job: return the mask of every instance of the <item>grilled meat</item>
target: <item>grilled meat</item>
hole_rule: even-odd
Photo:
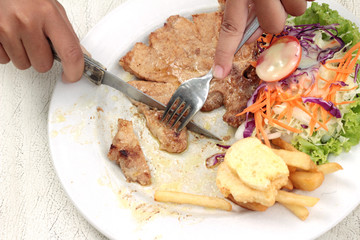
[[[118,119],[118,131],[114,138],[108,153],[108,158],[113,161],[114,161],[119,165],[127,180],[131,182],[137,182],[143,185],[151,185],[151,174],[144,155],[142,151],[138,140],[134,132],[132,123],[133,122],[121,119]]]

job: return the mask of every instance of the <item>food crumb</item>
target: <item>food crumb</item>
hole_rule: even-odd
[[[58,131],[54,130],[51,132],[51,137],[53,138],[57,136],[58,136]]]
[[[231,139],[231,136],[224,136],[223,139],[225,141],[227,141]]]

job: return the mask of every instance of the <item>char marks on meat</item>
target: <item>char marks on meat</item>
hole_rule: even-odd
[[[176,128],[170,129],[165,123],[160,120],[163,114],[163,111],[153,110],[145,105],[135,101],[132,102],[138,107],[139,112],[145,116],[147,126],[152,135],[158,139],[160,145],[160,149],[164,150],[171,153],[180,153],[184,151],[187,147],[188,143],[187,136],[188,136],[186,128],[185,128],[179,133],[176,132]],[[170,99],[172,95],[176,90],[177,86],[172,83],[155,82],[145,81],[129,81],[128,83],[152,97],[165,105]]]
[[[108,154],[108,158],[113,161],[114,161],[119,165],[127,180],[131,182],[137,182],[143,185],[151,185],[151,174],[144,155],[141,148],[138,140],[134,132],[132,123],[133,122],[121,119],[118,119],[118,131],[114,138],[109,150]]]
[[[206,13],[193,15],[192,20],[176,15],[168,18],[164,26],[151,33],[149,37],[149,46],[142,43],[137,43],[131,51],[126,54],[120,61],[120,65],[127,71],[133,74],[140,79],[151,82],[166,83],[169,91],[165,93],[171,95],[176,87],[188,79],[201,76],[207,73],[212,66],[219,35],[223,12],[219,11],[218,12]],[[236,117],[235,115],[243,110],[246,106],[248,100],[258,84],[259,80],[255,74],[244,76],[243,71],[247,69],[252,61],[256,60],[255,52],[256,48],[255,44],[244,45],[234,57],[233,66],[230,75],[224,79],[213,79],[211,83],[209,95],[202,111],[210,111],[225,105],[226,111],[223,117],[224,121],[233,127],[237,127],[244,121],[244,117]],[[134,87],[141,87],[141,90],[151,92],[151,88],[157,85],[149,84],[140,84]],[[161,102],[165,104],[166,97],[162,97]],[[157,97],[160,90],[155,90]],[[156,98],[152,94],[148,94]]]
[[[172,153],[180,153],[186,150],[188,143],[188,136],[186,128],[179,132],[179,133],[174,130],[177,128],[171,129],[163,122],[161,120],[164,111],[152,110],[147,106],[141,103],[137,103],[138,108],[140,112],[145,115],[146,121],[147,126],[150,131],[158,140],[160,145],[160,149]]]
[[[259,83],[260,79],[256,76],[255,69],[248,63],[254,60],[255,44],[251,44],[249,45],[244,45],[237,53],[234,58],[232,69],[228,77],[224,79],[213,79],[210,86],[210,91],[207,99],[201,111],[211,111],[223,105],[226,107],[226,111],[222,119],[231,126],[237,127],[245,120],[245,116],[236,116],[236,114],[240,113],[246,108],[248,100],[249,100]]]

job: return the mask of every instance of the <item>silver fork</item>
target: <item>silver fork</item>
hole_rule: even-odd
[[[193,78],[186,81],[180,85],[172,96],[166,107],[165,111],[162,117],[162,121],[167,120],[168,125],[173,119],[175,115],[176,117],[170,128],[173,128],[181,119],[181,123],[177,129],[178,132],[182,130],[199,110],[201,109],[205,102],[207,98],[210,86],[210,82],[213,78],[213,69],[209,69],[211,70],[205,75],[201,77]],[[243,46],[245,42],[249,39],[259,26],[258,18],[255,18],[250,24],[247,28],[244,34],[242,39],[237,48],[235,53]],[[186,112],[188,114],[183,118],[183,117]],[[182,110],[179,112],[180,108]]]

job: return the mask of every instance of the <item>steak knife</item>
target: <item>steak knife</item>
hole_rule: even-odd
[[[141,102],[151,107],[156,108],[160,110],[165,110],[166,106],[148,95],[139,90],[120,78],[109,72],[108,72],[104,66],[95,60],[85,54],[84,55],[84,62],[85,62],[83,75],[89,79],[89,80],[97,85],[105,84],[109,86],[118,90],[127,96],[136,101]],[[205,136],[211,138],[221,141],[219,137],[206,130],[195,123],[191,121],[186,126],[189,130],[200,134]],[[52,44],[50,43],[55,60],[61,61]]]

